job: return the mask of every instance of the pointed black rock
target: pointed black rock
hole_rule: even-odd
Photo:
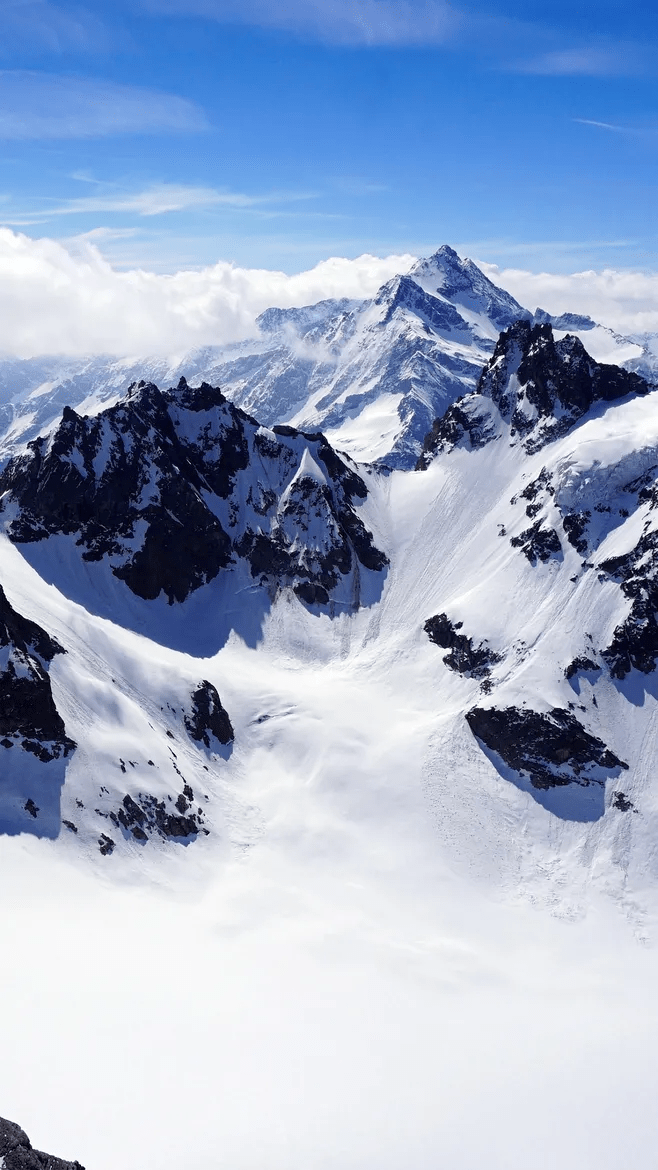
[[[556,343],[550,323],[530,325],[527,321],[519,321],[501,335],[493,355],[483,373],[477,392],[491,398],[510,425],[511,435],[523,439],[528,450],[535,450],[564,433],[597,402],[611,402],[631,394],[646,394],[650,387],[640,376],[613,365],[598,363],[588,354],[579,338],[569,334]]]
[[[190,737],[198,742],[203,742],[207,749],[211,747],[211,735],[221,744],[226,745],[234,740],[234,732],[228,715],[222,704],[216,688],[208,681],[204,679],[191,695],[192,709],[191,713],[185,716],[184,722]]]
[[[464,624],[460,622],[454,623],[443,613],[429,618],[423,626],[431,642],[450,652],[443,658],[444,663],[452,670],[463,675],[479,679],[487,679],[492,667],[502,660],[502,656],[490,648],[485,641],[475,646],[471,637],[459,632]]]

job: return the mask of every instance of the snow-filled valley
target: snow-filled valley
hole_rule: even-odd
[[[492,330],[477,370],[434,411],[416,470],[354,461],[355,450],[301,420],[253,418],[192,374],[167,394],[146,383],[68,410],[0,470],[0,848],[3,1019],[0,1112],[24,1125],[35,1144],[96,1170],[419,1170],[619,1170],[652,1165],[656,1143],[658,792],[655,776],[658,637],[658,410],[653,389],[630,368],[601,366],[567,327],[523,315]],[[368,401],[370,437],[385,434],[388,385]]]

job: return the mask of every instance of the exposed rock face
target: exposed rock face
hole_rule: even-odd
[[[485,641],[474,646],[472,639],[458,632],[463,626],[462,622],[452,623],[444,612],[428,619],[425,623],[424,628],[430,640],[440,647],[450,651],[443,659],[444,663],[455,672],[478,679],[487,679],[493,666],[503,657],[491,649]]]
[[[594,782],[603,783],[606,774],[618,769],[627,769],[628,765],[622,761],[599,739],[588,732],[570,711],[557,708],[545,713],[513,707],[484,709],[475,707],[466,713],[466,719],[474,735],[488,748],[496,753],[513,771],[527,774],[534,788],[545,789],[576,782],[584,786]]]
[[[646,394],[650,387],[640,376],[612,365],[601,364],[592,359],[577,336],[568,335],[556,343],[550,324],[531,325],[526,321],[519,321],[501,335],[493,355],[481,378],[477,392],[489,398],[499,407],[502,418],[509,423],[511,436],[523,440],[528,451],[536,450],[565,432],[597,402],[610,402],[631,394]]]
[[[222,704],[216,688],[208,681],[204,679],[192,694],[192,713],[185,716],[185,725],[191,738],[198,742],[203,742],[208,749],[212,746],[211,736],[220,744],[226,745],[234,740],[234,732],[229,717]]]
[[[595,674],[601,672],[601,667],[589,657],[582,655],[573,659],[566,668],[564,673],[565,677],[569,681],[580,674]]]
[[[35,623],[28,620],[15,611],[0,586],[0,750],[7,751],[20,747],[45,763],[66,756],[76,747],[73,741],[67,737],[63,721],[54,703],[47,667],[56,654],[64,653],[62,647]]]
[[[120,806],[107,814],[119,832],[124,831],[124,836],[130,836],[137,841],[145,842],[154,836],[164,839],[183,841],[196,838],[201,831],[207,835],[208,831],[204,825],[205,817],[202,808],[193,806],[194,792],[190,785],[185,783],[182,791],[171,804],[148,793],[139,792],[134,797],[126,793]],[[101,854],[110,855],[115,847],[115,840],[102,833],[98,843]]]
[[[25,1132],[13,1122],[0,1118],[0,1165],[3,1170],[85,1170],[78,1161],[71,1162],[34,1150]]]
[[[616,366],[598,363],[591,358],[578,338],[570,335],[556,342],[548,322],[533,324],[526,320],[519,320],[502,332],[491,358],[483,371],[476,391],[452,405],[435,424],[425,440],[418,468],[426,468],[436,453],[451,450],[456,446],[478,447],[504,434],[513,442],[521,442],[529,453],[564,434],[598,402],[611,402],[631,394],[646,394],[651,388],[642,377]]]
[[[416,470],[425,470],[438,453],[452,450],[458,447],[465,447],[472,450],[482,447],[498,436],[495,416],[491,409],[491,405],[476,394],[471,394],[457,401],[449,407],[445,414],[434,421],[431,429],[423,440],[423,448],[416,465]]]
[[[611,643],[602,654],[614,678],[622,679],[634,668],[645,674],[655,671],[658,659],[658,530],[652,529],[644,534],[633,549],[627,554],[601,562],[599,567],[619,582],[622,592],[631,602],[630,610],[624,621],[615,628]]]
[[[291,585],[306,600],[326,605],[340,584],[358,577],[358,566],[380,573],[388,563],[355,511],[354,504],[368,495],[363,478],[331,449],[322,434],[303,434],[287,426],[268,431],[227,401],[219,390],[204,383],[192,390],[182,378],[176,390],[164,395],[154,384],[135,384],[126,399],[93,417],[82,417],[67,407],[54,434],[31,442],[28,455],[11,460],[0,477],[0,492],[14,513],[6,525],[10,538],[18,543],[41,541],[58,534],[73,536],[85,561],[105,561],[138,597],[149,600],[164,594],[170,604],[181,601],[242,557],[249,563],[252,576],[268,587]]]
[[[514,547],[518,547],[534,566],[538,561],[547,562],[551,557],[562,553],[562,547],[557,532],[552,528],[544,526],[540,520],[536,523],[510,539],[510,544]]]

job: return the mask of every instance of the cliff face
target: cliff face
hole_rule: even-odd
[[[6,532],[17,543],[36,543],[60,536],[73,537],[83,561],[109,563],[112,573],[140,598],[151,601],[163,593],[169,604],[180,603],[229,567],[245,561],[254,580],[270,589],[290,585],[304,602],[322,605],[358,591],[359,566],[378,574],[388,565],[354,508],[369,495],[363,479],[332,448],[321,433],[306,434],[289,427],[265,428],[226,400],[219,390],[204,384],[192,390],[183,379],[175,390],[163,394],[154,384],[138,383],[124,400],[96,416],[80,416],[67,407],[54,434],[31,442],[28,454],[10,461],[0,477],[5,512],[15,511]]]

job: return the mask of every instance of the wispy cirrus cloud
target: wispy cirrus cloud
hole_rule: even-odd
[[[588,44],[568,44],[569,34],[565,27],[553,28],[547,23],[505,16],[503,12],[488,12],[486,7],[472,8],[442,0],[310,0],[280,0],[276,5],[267,0],[141,0],[151,13],[204,17],[225,23],[242,24],[286,31],[305,38],[337,45],[373,47],[380,46],[434,46],[474,51],[482,58],[492,60],[502,69],[522,73],[560,76],[624,76],[644,72],[651,66],[651,54],[647,47],[630,42],[612,44],[599,38]]]
[[[112,187],[93,195],[70,199],[47,206],[42,205],[32,212],[19,213],[14,219],[9,211],[1,217],[7,226],[26,226],[30,224],[43,223],[55,217],[94,214],[131,214],[140,217],[153,217],[176,212],[197,211],[206,209],[265,210],[284,204],[302,202],[317,197],[315,192],[277,191],[259,194],[250,194],[209,187],[168,183],[158,183],[137,191],[122,191]],[[81,181],[97,184],[96,181],[85,176]]]
[[[201,16],[229,23],[247,24],[280,29],[340,45],[416,45],[447,42],[457,35],[464,23],[464,17],[446,0],[352,0],[280,0],[275,5],[266,0],[145,0],[146,7],[153,12]]]
[[[631,125],[586,118],[573,118],[574,122],[582,125],[609,132],[613,134],[647,142],[655,141],[658,137],[658,124]]]
[[[50,53],[102,51],[108,49],[116,42],[117,36],[97,15],[81,7],[69,8],[51,3],[47,0],[0,0],[0,57],[10,57],[26,50]]]
[[[619,133],[630,133],[632,132],[630,128],[620,125],[591,119],[581,118],[574,118],[573,121],[580,124]]]
[[[0,70],[0,140],[85,138],[126,134],[169,132],[198,132],[209,128],[205,113],[191,101],[165,92],[89,78],[18,70]]]
[[[555,49],[515,62],[515,71],[524,73],[548,76],[613,77],[635,76],[645,72],[650,64],[646,49],[631,43],[622,43],[615,45],[588,45]]]

